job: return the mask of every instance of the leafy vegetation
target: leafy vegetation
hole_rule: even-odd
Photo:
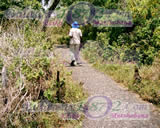
[[[95,68],[109,75],[118,83],[122,84],[128,88],[128,89],[133,91],[139,94],[143,99],[148,101],[158,106],[160,106],[160,88],[159,83],[160,85],[159,63],[160,57],[157,57],[154,61],[152,65],[145,65],[140,67],[139,70],[140,75],[141,79],[140,78],[140,83],[135,81],[135,69],[136,63],[130,62],[131,63],[125,62],[123,62],[116,58],[115,60],[104,59],[103,56],[99,56],[104,52],[98,47],[98,42],[90,41],[88,41],[85,45],[84,49],[83,50],[83,54],[84,58],[88,60]]]
[[[140,1],[136,0],[129,0],[127,1],[111,1],[105,2],[104,7],[109,8],[113,8],[112,4],[117,9],[120,9],[124,11],[128,11],[131,12],[133,19],[133,27],[105,27],[99,27],[95,28],[91,26],[87,26],[83,27],[84,37],[85,35],[84,42],[87,42],[83,49],[84,56],[89,62],[93,64],[93,66],[102,71],[108,74],[119,83],[121,83],[126,86],[130,89],[138,93],[142,98],[159,106],[160,104],[159,79],[160,81],[159,74],[159,66],[158,68],[160,57],[159,58],[160,46],[159,44],[160,42],[159,34],[160,20],[159,16],[160,8],[160,2],[157,0],[144,0]],[[140,83],[135,83],[135,66],[139,68],[140,79]],[[92,41],[86,41],[90,39]]]
[[[128,11],[131,12],[133,19],[133,26],[128,28],[129,27],[123,28],[125,27],[108,27],[110,28],[98,27],[97,29],[92,27],[84,27],[83,29],[85,37],[85,40],[96,40],[101,43],[100,47],[102,48],[103,52],[104,59],[110,59],[115,56],[111,53],[117,54],[117,58],[121,58],[121,61],[126,62],[135,62],[139,65],[148,64],[152,64],[153,60],[154,62],[154,57],[158,55],[159,48],[159,41],[160,43],[158,32],[159,34],[160,20],[158,14],[160,6],[160,4],[158,0],[150,1],[152,0],[136,1],[131,0],[126,3],[126,7],[123,8],[124,11]],[[121,2],[115,2],[113,1],[111,2],[117,4],[117,9],[121,9],[122,7]],[[108,8],[109,4],[110,6],[111,4],[107,2],[103,5]],[[158,8],[153,8],[156,7]]]
[[[45,128],[58,127],[76,127],[80,126],[83,116],[80,117],[80,119],[67,121],[62,119],[59,113],[39,113],[41,112],[35,113],[22,112],[21,108],[24,102],[29,101],[33,103],[38,103],[45,99],[53,103],[75,103],[83,100],[87,98],[87,94],[84,91],[81,85],[73,81],[71,77],[72,73],[67,71],[54,52],[55,50],[54,44],[58,43],[59,37],[55,35],[64,31],[63,29],[53,28],[49,29],[45,32],[41,31],[42,26],[39,24],[32,23],[29,21],[12,21],[12,23],[8,22],[7,30],[4,30],[0,36],[0,49],[1,53],[0,57],[0,65],[2,70],[2,66],[6,66],[8,79],[6,88],[0,88],[1,93],[0,97],[8,99],[7,103],[0,102],[1,107],[1,111],[0,127],[27,127],[41,127]],[[59,91],[59,87],[57,86],[57,71],[60,71],[60,80],[58,84],[63,84],[60,95],[59,100],[58,98],[57,91]],[[15,26],[17,27],[15,30]]]

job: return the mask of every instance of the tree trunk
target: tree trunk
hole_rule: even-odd
[[[60,0],[54,0],[54,2],[51,7],[50,7],[48,12],[45,18],[43,25],[42,31],[44,31],[45,33],[47,26],[47,25],[51,16],[51,15],[57,6],[59,4]]]

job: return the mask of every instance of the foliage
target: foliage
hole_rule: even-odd
[[[45,33],[40,31],[42,26],[37,27],[37,25],[33,23],[22,21],[18,22],[14,21],[8,26],[7,31],[3,31],[2,35],[0,35],[0,43],[1,59],[0,63],[6,66],[8,73],[8,86],[5,90],[1,88],[4,92],[0,94],[0,98],[5,97],[9,99],[5,107],[1,101],[0,105],[2,105],[0,113],[1,117],[0,124],[1,127],[42,127],[51,127],[53,126],[58,127],[71,124],[77,125],[81,122],[82,118],[76,121],[64,121],[55,113],[50,114],[46,113],[21,113],[20,109],[22,104],[26,101],[38,102],[44,98],[53,103],[58,103],[56,92],[58,90],[56,78],[57,71],[60,70],[60,83],[64,83],[65,90],[61,99],[64,103],[73,103],[78,102],[85,99],[87,96],[80,85],[74,82],[71,77],[71,73],[67,71],[64,67],[59,61],[57,57],[54,52],[55,41],[51,42],[53,41],[49,38],[56,38],[54,34],[48,34],[46,37],[46,33],[56,33],[57,28],[50,29]],[[6,106],[9,106],[6,113]],[[49,118],[52,117],[52,119]]]
[[[160,51],[159,42],[160,42],[158,34],[159,33],[160,19],[157,14],[159,14],[155,12],[159,12],[160,5],[158,0],[150,1],[152,0],[148,0],[138,1],[130,0],[126,3],[126,7],[123,8],[124,11],[128,11],[131,12],[133,19],[133,26],[131,27],[125,28],[119,27],[112,27],[108,28],[102,27],[95,28],[91,26],[87,26],[83,27],[84,35],[84,41],[89,40],[94,40],[96,39],[100,44],[101,49],[103,50],[104,58],[104,59],[108,60],[113,60],[114,56],[114,55],[118,53],[119,59],[120,57],[122,61],[131,62],[135,62],[139,65],[147,64],[151,64],[154,60],[155,56],[157,56],[159,49]],[[111,7],[112,9],[115,7],[110,6],[114,3],[117,7],[116,8],[121,9],[121,1],[112,1],[111,5],[108,0],[104,7],[110,8]],[[158,8],[153,8],[156,7]]]
[[[1,0],[0,2],[0,6],[1,10],[5,11],[6,10],[9,8],[15,7],[16,6],[21,8],[25,8],[30,6],[31,7],[34,9],[40,9],[41,7],[41,5],[39,1],[37,0],[17,0],[19,1],[13,0]]]
[[[36,10],[40,10],[42,7],[41,8],[41,3],[37,0],[1,0],[0,3],[0,22],[2,18],[3,18],[4,14],[5,11],[10,8],[14,8],[23,9],[28,7]]]

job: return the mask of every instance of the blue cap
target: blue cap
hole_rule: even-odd
[[[79,25],[77,21],[73,22],[71,26],[73,27],[71,28],[79,28]]]

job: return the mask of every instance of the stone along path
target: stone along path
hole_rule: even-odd
[[[70,67],[68,63],[65,64],[68,69],[72,71],[73,79],[80,82],[83,82],[84,84],[83,86],[85,90],[87,90],[90,96],[105,96],[111,99],[112,101],[112,107],[117,107],[113,104],[120,102],[121,107],[122,106],[127,103],[131,104],[133,108],[134,107],[134,103],[140,104],[144,104],[150,107],[147,111],[149,111],[150,118],[146,118],[146,120],[144,120],[144,118],[138,120],[137,118],[133,118],[129,120],[129,118],[123,118],[119,119],[111,118],[110,113],[110,112],[103,118],[101,118],[94,120],[91,118],[87,118],[87,116],[83,122],[83,128],[160,128],[160,113],[158,113],[153,105],[140,99],[139,96],[129,91],[125,88],[124,88],[115,82],[108,76],[96,70],[81,57],[82,66]],[[56,54],[61,54],[61,55],[63,62],[70,62],[70,52],[68,48],[63,47],[61,48],[57,48],[56,50]],[[123,106],[121,112],[123,113],[127,113],[127,111],[130,112],[130,109],[126,110]]]

